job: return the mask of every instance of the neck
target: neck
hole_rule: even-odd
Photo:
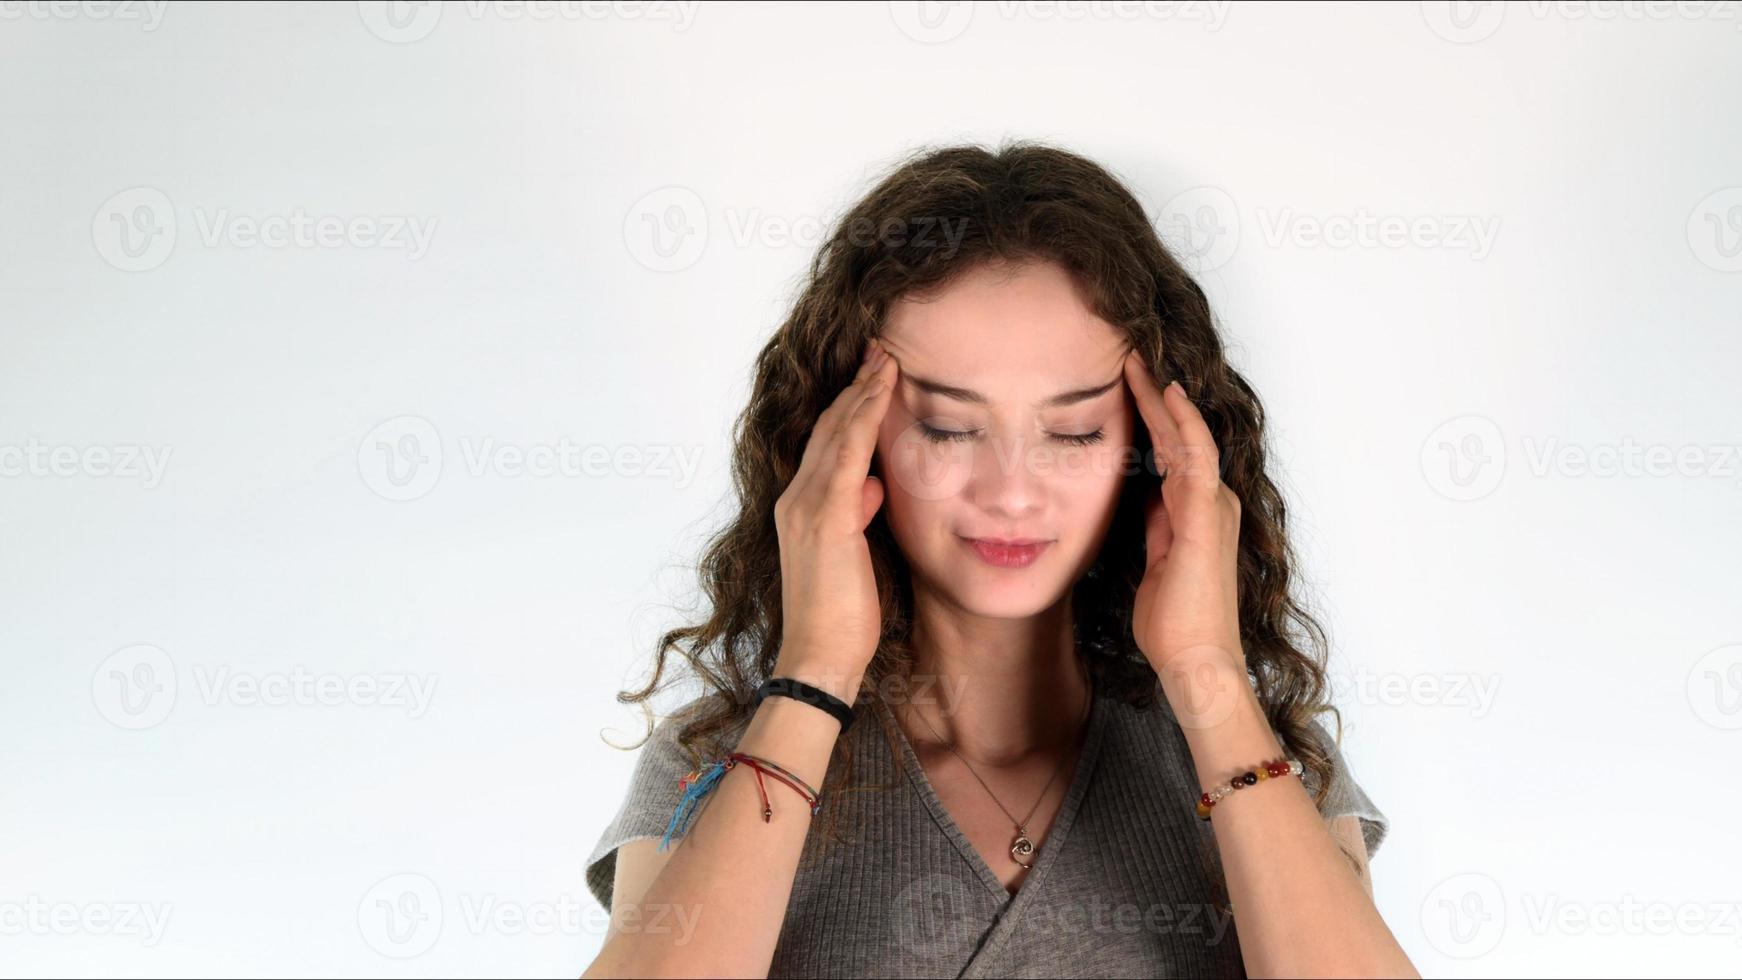
[[[1049,610],[1027,619],[1015,620],[964,616],[960,609],[947,609],[932,594],[915,594],[913,641],[916,657],[907,696],[893,705],[911,741],[942,741],[971,762],[994,767],[1019,764],[1034,754],[1069,750],[1079,740],[1091,690],[1086,669],[1076,650],[1068,596]]]

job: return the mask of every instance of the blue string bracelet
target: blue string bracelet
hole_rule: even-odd
[[[743,761],[757,772],[759,790],[762,796],[764,822],[771,822],[772,810],[762,780],[765,771],[789,785],[805,799],[813,816],[819,812],[822,804],[820,794],[811,788],[795,775],[774,763],[745,753],[734,752],[680,778],[679,784],[682,794],[658,850],[664,852],[675,834],[681,834],[696,811],[699,801],[715,788],[725,773]]]

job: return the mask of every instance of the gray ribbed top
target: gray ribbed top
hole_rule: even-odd
[[[846,733],[854,759],[854,785],[894,785],[894,790],[825,794],[824,807],[837,809],[840,832],[855,843],[831,843],[819,832],[808,836],[769,977],[1027,977],[1242,976],[1244,972],[1211,827],[1193,812],[1199,790],[1186,741],[1163,697],[1146,711],[1097,694],[1080,760],[1060,811],[1039,845],[1033,867],[1013,897],[943,808],[907,740],[881,700],[860,701],[857,721]],[[695,767],[675,739],[676,718],[667,716],[640,750],[627,795],[586,861],[586,885],[605,909],[610,908],[617,846],[635,838],[663,836],[680,797],[678,780]],[[1321,813],[1359,816],[1370,854],[1383,842],[1389,825],[1333,749],[1338,773]],[[892,758],[885,731],[896,739],[901,758]],[[1317,785],[1310,771],[1305,776],[1309,793]],[[705,820],[705,807],[689,819]]]

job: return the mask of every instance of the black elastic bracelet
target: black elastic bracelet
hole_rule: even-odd
[[[856,714],[856,710],[832,694],[793,678],[775,677],[767,680],[758,688],[755,698],[756,705],[760,705],[765,698],[772,695],[785,696],[817,707],[829,713],[839,721],[843,731],[852,725]]]

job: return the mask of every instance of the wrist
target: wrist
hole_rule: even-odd
[[[1244,671],[1246,660],[1243,645],[1239,640],[1223,640],[1222,639],[1174,643],[1158,653],[1152,653],[1139,645],[1139,649],[1159,676],[1167,669],[1192,669],[1201,664],[1208,664],[1215,667],[1230,665]]]
[[[782,765],[814,787],[820,787],[827,774],[831,752],[841,733],[838,721],[816,707],[785,697],[768,697],[758,705],[735,750],[761,756]]]
[[[1170,662],[1161,673],[1161,687],[1180,725],[1202,787],[1212,786],[1258,763],[1279,757],[1284,752],[1246,671],[1244,661],[1207,653]]]
[[[788,678],[810,685],[837,698],[851,708],[857,702],[862,683],[863,671],[852,671],[828,664],[790,660],[783,657],[776,662],[771,678]]]

